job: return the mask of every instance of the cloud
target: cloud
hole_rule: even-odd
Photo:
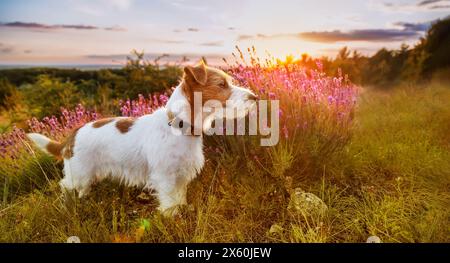
[[[8,54],[13,52],[14,50],[14,48],[10,47],[3,47],[5,48],[1,48],[0,51],[2,53],[4,53]]]
[[[424,0],[414,3],[398,3],[386,2],[381,5],[382,10],[393,12],[414,12],[435,11],[442,11],[442,9],[447,10],[445,9],[450,9],[450,0]],[[375,4],[376,6],[380,6],[379,4]]]
[[[127,30],[128,29],[118,26],[113,26],[111,27],[105,27],[104,30],[109,31],[122,32],[126,32]]]
[[[0,43],[0,53],[12,53],[14,50],[14,48],[10,46],[6,45],[2,43]]]
[[[268,35],[257,33],[259,34],[253,35],[246,35],[248,34],[239,35],[237,40],[240,41],[242,41],[252,39],[272,39],[286,37],[298,37],[298,34],[282,34]]]
[[[42,24],[35,23],[17,22],[11,22],[9,23],[4,23],[0,24],[0,26],[5,27],[14,27],[21,28],[38,29],[52,29],[53,27]]]
[[[425,0],[420,2],[416,5],[419,7],[423,7],[431,10],[442,9],[449,9],[450,7],[450,0]]]
[[[223,46],[224,42],[223,44],[223,41],[213,41],[211,42],[207,42],[201,43],[198,45],[205,46]]]
[[[440,9],[450,9],[450,5],[437,5],[429,7],[429,9],[433,10]]]
[[[244,34],[245,35],[239,35],[237,40],[240,41],[248,40],[251,39],[256,38],[252,35],[248,35]]]
[[[32,22],[23,22],[15,21],[17,22],[1,23],[0,22],[0,27],[15,28],[20,28],[34,30],[53,30],[62,29],[85,30],[99,30],[101,29],[109,31],[126,31],[126,29],[117,26],[101,28],[96,26],[90,25],[85,25],[79,24],[81,25],[68,24],[50,25]]]
[[[221,54],[217,54],[211,53],[213,54],[193,53],[174,53],[170,54],[165,54],[164,58],[159,62],[163,63],[167,62],[172,63],[176,62],[179,63],[183,61],[186,63],[192,63],[198,61],[204,56],[208,60],[208,64],[215,65],[220,65],[223,63],[222,58],[227,57],[227,55]],[[125,62],[126,58],[130,56],[129,54],[110,54],[104,55],[90,54],[92,55],[83,56],[83,58],[90,60],[95,60],[97,64],[100,59],[103,63],[112,61],[119,62]],[[153,60],[157,58],[161,57],[162,53],[148,53],[144,55],[144,59],[149,60]]]
[[[227,29],[231,31],[236,29],[234,28],[236,27],[228,27]]]
[[[37,23],[19,22],[9,22],[11,23],[6,23],[0,24],[0,26],[5,27],[19,28],[38,29],[61,29],[59,28],[67,29],[88,30],[92,30],[97,29],[99,28],[94,26],[88,25],[49,25]]]
[[[200,29],[196,28],[190,27],[192,28],[187,28],[186,31],[193,32],[199,32],[199,30]],[[181,29],[174,29],[173,32],[178,33],[180,33],[184,31]]]
[[[183,40],[171,39],[164,39],[154,38],[151,38],[147,39],[148,41],[161,43],[170,44],[182,44],[187,43],[187,42]]]
[[[423,6],[436,3],[441,2],[441,0],[425,0],[420,2],[416,5],[420,6]]]
[[[158,39],[160,40],[155,40],[155,41],[163,43],[172,44],[181,44],[186,43],[186,41],[180,40],[174,40],[162,39]]]
[[[262,34],[250,35],[239,35],[237,41],[243,41],[253,39],[266,39],[289,38],[298,38],[306,41],[328,43],[342,42],[361,41],[382,42],[397,41],[401,41],[420,37],[423,33],[427,31],[436,20],[435,20],[418,23],[402,22],[392,23],[395,28],[381,29],[363,29],[347,31],[336,30],[332,31],[315,31],[285,34],[266,35]]]
[[[406,31],[412,31],[423,32],[428,30],[434,21],[428,21],[430,22],[417,23],[399,22],[394,23],[394,24],[392,25],[397,26]]]
[[[57,25],[54,27],[59,28],[69,29],[84,30],[96,30],[99,28],[95,26],[85,25]]]
[[[333,43],[347,41],[370,41],[374,42],[393,41],[398,41],[412,38],[419,37],[420,33],[416,31],[392,29],[365,29],[361,30],[343,31],[338,30],[330,31],[316,31],[287,34],[266,35],[262,34],[258,34],[254,36],[250,35],[242,35],[238,36],[238,41],[253,39],[268,39],[291,38],[296,38],[312,42]]]
[[[0,43],[0,53],[8,54],[13,52],[14,50],[15,49],[11,46],[6,45],[2,43]]]
[[[305,32],[297,34],[303,39],[314,42],[318,42],[331,43],[345,41],[371,41],[375,42],[392,41],[398,41],[418,37],[419,33],[415,31],[406,30],[386,29],[367,29],[363,30],[355,30],[347,32],[343,32],[338,30],[333,31],[311,32]]]
[[[13,46],[8,44],[0,43],[0,54],[7,54],[18,53],[15,51],[19,51]],[[23,50],[24,55],[25,54],[29,54],[32,53],[32,50],[28,49]]]

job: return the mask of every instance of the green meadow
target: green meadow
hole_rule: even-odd
[[[150,193],[122,186],[116,182],[101,182],[87,198],[79,200],[74,198],[70,204],[63,202],[58,184],[61,173],[61,164],[45,154],[34,150],[30,158],[14,171],[6,171],[11,178],[3,176],[1,185],[3,201],[0,212],[0,242],[65,242],[69,236],[78,236],[82,242],[365,242],[369,236],[376,235],[384,242],[449,242],[450,232],[450,107],[450,90],[448,84],[431,83],[426,85],[398,87],[393,90],[364,89],[359,98],[351,137],[344,147],[320,163],[319,172],[308,174],[300,164],[290,167],[294,163],[280,158],[261,164],[236,154],[249,145],[244,138],[227,139],[232,146],[230,150],[207,157],[208,161],[201,174],[189,187],[188,196],[189,206],[184,208],[179,216],[166,218],[155,212],[156,202]],[[282,177],[296,176],[295,188],[300,188],[321,198],[328,208],[325,213],[312,213],[288,209],[292,196],[293,186],[278,174],[282,165],[288,173]],[[274,150],[278,156],[291,156],[287,147],[279,144]]]

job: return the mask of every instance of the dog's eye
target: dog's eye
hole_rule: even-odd
[[[227,88],[228,85],[226,81],[222,82],[220,85],[219,83],[219,87],[223,89]]]

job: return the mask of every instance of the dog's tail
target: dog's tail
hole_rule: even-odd
[[[62,151],[64,147],[64,144],[54,141],[43,135],[36,133],[29,133],[28,132],[27,137],[32,141],[42,150],[57,157],[61,157],[62,155]]]

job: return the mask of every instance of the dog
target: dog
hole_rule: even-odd
[[[64,164],[64,176],[60,183],[62,191],[66,192],[75,190],[80,198],[88,194],[92,184],[109,176],[117,179],[129,186],[142,186],[147,189],[153,189],[159,202],[158,210],[162,213],[172,215],[177,213],[179,207],[186,204],[187,185],[194,179],[204,166],[205,160],[203,149],[203,132],[215,117],[214,112],[205,112],[201,109],[195,109],[194,101],[195,93],[202,95],[201,106],[211,100],[221,103],[225,108],[248,105],[242,109],[247,110],[253,106],[256,98],[255,94],[248,89],[234,85],[231,77],[221,70],[207,66],[202,62],[197,65],[184,67],[184,73],[179,85],[175,88],[166,105],[156,110],[151,114],[136,118],[120,117],[100,119],[86,124],[75,130],[61,142],[56,142],[38,133],[30,133],[26,135],[42,150],[63,160]],[[200,128],[195,126],[199,120],[203,121]],[[193,131],[200,129],[200,134]]]

